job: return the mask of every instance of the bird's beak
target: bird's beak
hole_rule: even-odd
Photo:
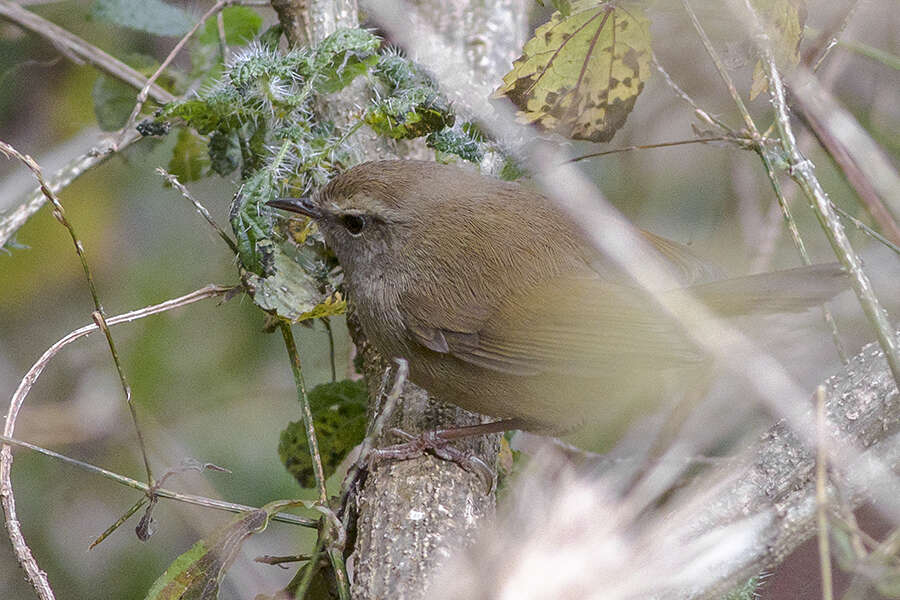
[[[271,207],[305,215],[313,219],[319,219],[322,215],[322,211],[310,198],[280,198],[266,202],[266,204]]]

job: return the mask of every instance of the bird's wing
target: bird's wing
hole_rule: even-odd
[[[589,377],[603,376],[605,370],[641,367],[662,368],[700,362],[703,356],[671,320],[655,309],[645,294],[635,288],[608,282],[590,274],[553,278],[506,297],[492,313],[486,314],[464,308],[450,311],[425,297],[409,297],[405,303],[409,332],[423,346],[485,368],[517,375],[528,375],[551,372]]]

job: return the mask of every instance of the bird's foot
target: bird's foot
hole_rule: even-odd
[[[427,431],[417,436],[408,433],[395,427],[389,432],[407,441],[401,443],[373,450],[370,459],[370,471],[373,461],[382,459],[406,460],[419,457],[427,453],[456,464],[465,470],[474,474],[484,481],[490,491],[495,483],[494,471],[482,460],[451,445],[452,441],[442,437],[440,430]]]

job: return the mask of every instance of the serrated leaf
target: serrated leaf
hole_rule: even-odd
[[[367,393],[364,380],[355,381],[345,380],[316,386],[309,392],[308,397],[313,416],[320,453],[326,478],[332,475],[346,455],[362,441],[366,431]],[[309,453],[305,424],[301,421],[290,423],[281,433],[278,453],[287,470],[294,476],[302,487],[310,488],[316,485],[312,463]]]
[[[258,34],[263,22],[262,17],[254,9],[244,6],[229,6],[222,11],[226,45],[242,45],[252,40]],[[211,18],[206,22],[202,31],[198,33],[197,38],[199,43],[210,45],[219,43],[217,19]]]
[[[397,94],[374,101],[364,116],[364,120],[376,133],[395,139],[409,139],[426,135],[453,126],[455,119],[449,105],[438,91],[428,86],[421,86],[401,90]]]
[[[581,0],[571,3],[571,14],[567,17],[557,10],[548,21],[537,29],[534,37],[525,44],[522,56],[516,60],[493,97],[507,96],[518,108],[517,117],[522,122],[535,124],[545,130],[552,131],[570,138],[601,142],[608,141],[625,122],[650,74],[650,42],[649,21],[640,7],[629,4],[628,9],[616,3]]]
[[[326,38],[317,46],[313,66],[321,78],[317,83],[317,89],[323,93],[333,93],[348,85],[354,78],[366,72],[378,62],[377,52],[380,46],[380,39],[364,29],[339,29]]]
[[[339,293],[325,297],[319,290],[319,283],[311,272],[311,268],[305,268],[287,255],[280,247],[270,240],[265,239],[257,242],[256,247],[267,275],[262,276],[246,270],[242,275],[243,283],[256,304],[264,310],[277,316],[295,323],[311,319],[342,314],[346,309],[346,302]]]
[[[806,0],[751,0],[763,25],[766,29],[772,44],[772,49],[776,65],[780,69],[787,69],[797,65],[801,59],[799,49],[802,41],[804,28],[807,15]],[[751,101],[768,89],[768,81],[761,61],[758,61],[754,68],[750,93]]]
[[[125,125],[136,102],[137,91],[133,87],[118,80],[99,74],[96,79],[92,91],[92,97],[95,115],[100,128],[105,131],[116,131]]]
[[[207,175],[210,165],[207,142],[188,128],[182,128],[179,132],[167,170],[174,175],[183,183],[199,180]]]
[[[286,501],[276,501],[268,504],[262,508],[241,514],[227,525],[217,530],[207,538],[199,541],[190,549],[178,557],[156,581],[146,595],[145,600],[216,600],[220,583],[225,573],[234,560],[244,540],[251,535],[264,530],[267,526],[270,517],[284,507],[294,503]]]
[[[121,26],[161,36],[181,37],[190,30],[194,23],[193,17],[183,10],[159,0],[95,0],[90,9],[91,18],[112,23]]]

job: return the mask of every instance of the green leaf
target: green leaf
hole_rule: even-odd
[[[483,138],[480,133],[464,126],[460,127],[448,128],[429,134],[426,139],[426,145],[434,149],[441,154],[450,154],[458,156],[463,159],[477,164],[484,158],[484,151],[482,147]]]
[[[378,62],[377,52],[380,46],[380,41],[378,37],[363,29],[339,29],[330,35],[317,46],[313,66],[321,79],[317,83],[317,89],[323,93],[333,93],[348,85],[354,78],[366,72]]]
[[[364,380],[355,381],[345,380],[316,386],[308,395],[324,470],[326,478],[332,475],[346,455],[362,441],[366,431],[367,393]],[[309,454],[305,425],[301,422],[292,422],[282,431],[278,450],[280,458],[287,469],[297,480],[302,487],[311,488],[316,485],[311,458]]]
[[[227,132],[216,131],[211,134],[208,145],[209,156],[212,170],[221,176],[226,176],[235,170],[241,163],[241,154],[240,143],[236,132]]]
[[[641,8],[629,3],[627,7],[611,2],[598,3],[594,0],[577,0],[571,3],[571,14],[567,17],[558,11],[536,30],[534,37],[525,44],[522,56],[516,60],[493,97],[507,96],[518,108],[517,117],[522,123],[530,123],[570,138],[607,142],[625,122],[649,76],[651,51],[649,21]]]
[[[207,143],[203,138],[197,135],[187,128],[182,128],[179,132],[172,156],[168,165],[169,172],[176,176],[183,183],[199,180],[208,174],[210,166]]]
[[[798,64],[800,60],[799,48],[802,41],[804,28],[807,15],[806,0],[751,0],[772,42],[772,46],[775,62],[779,69],[788,69]],[[757,61],[753,73],[750,94],[751,101],[768,89],[768,81],[761,61]]]
[[[760,577],[754,576],[747,581],[742,585],[736,588],[724,596],[722,600],[754,600],[759,597],[757,592],[760,585]]]
[[[225,33],[226,45],[242,45],[252,40],[258,34],[263,22],[262,17],[254,9],[244,6],[229,6],[222,11]],[[208,45],[219,44],[217,18],[210,18],[205,24],[201,32],[198,32],[197,41]]]
[[[180,37],[187,33],[195,23],[193,17],[183,10],[159,0],[94,0],[90,10],[90,17],[96,20],[108,22],[124,27],[162,36]]]
[[[92,91],[94,110],[100,128],[105,131],[112,131],[117,130],[124,126],[136,103],[137,91],[129,85],[100,73],[96,79]]]
[[[422,136],[452,126],[455,120],[449,105],[436,89],[426,86],[402,90],[397,94],[374,101],[363,119],[376,133],[395,139],[408,139]]]
[[[227,525],[217,530],[207,538],[199,541],[190,549],[177,558],[155,582],[146,596],[144,600],[216,600],[218,593],[219,585],[227,570],[233,562],[244,540],[251,535],[264,530],[267,526],[270,517],[283,508],[296,503],[287,501],[276,501],[268,504],[262,508],[241,514]]]

